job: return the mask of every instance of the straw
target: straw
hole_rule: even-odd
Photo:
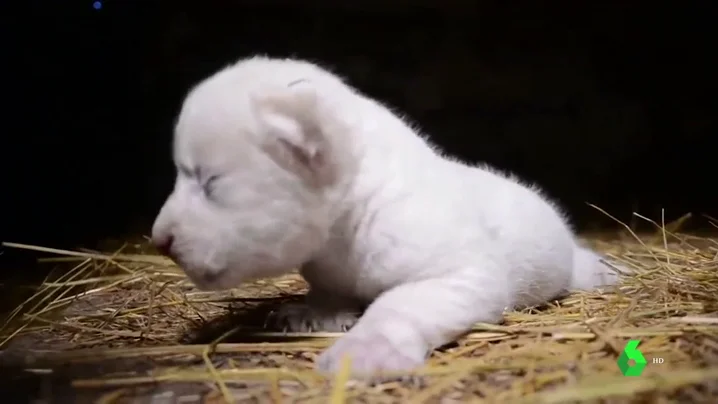
[[[146,251],[127,252],[128,247],[107,253],[62,250],[16,243],[2,243],[7,248],[18,248],[57,255],[42,262],[68,267],[61,276],[52,275],[36,288],[36,293],[16,309],[0,325],[0,364],[19,366],[38,378],[62,371],[76,391],[91,395],[96,403],[132,402],[162,393],[178,402],[315,402],[440,403],[485,402],[546,403],[583,402],[718,402],[718,239],[681,234],[680,229],[690,216],[668,223],[634,215],[656,227],[653,233],[637,235],[630,227],[616,220],[623,230],[616,238],[586,237],[588,243],[634,273],[622,275],[619,288],[573,293],[544,307],[506,313],[504,324],[479,324],[454,344],[437,350],[421,369],[372,382],[350,380],[347,361],[338,374],[328,378],[314,371],[313,359],[343,333],[290,333],[264,328],[266,315],[283,302],[295,299],[308,288],[296,272],[277,278],[251,282],[231,291],[209,292],[197,291],[170,259]],[[622,376],[616,362],[629,339],[640,339],[639,347],[649,364],[639,377]]]

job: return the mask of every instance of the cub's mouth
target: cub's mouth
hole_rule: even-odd
[[[212,291],[228,289],[238,286],[236,285],[227,283],[228,279],[226,270],[216,271],[218,270],[196,269],[192,269],[183,267],[180,265],[189,280],[199,289],[205,291]]]
[[[170,257],[177,266],[198,289],[208,291],[222,289],[226,289],[236,286],[232,285],[226,286],[229,281],[228,276],[229,271],[225,268],[211,266],[204,263],[191,260],[181,254],[176,250]]]

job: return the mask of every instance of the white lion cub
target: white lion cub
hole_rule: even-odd
[[[232,288],[249,279],[277,276],[299,267],[311,290],[304,305],[289,305],[278,312],[275,319],[288,330],[350,330],[316,360],[320,372],[335,372],[348,354],[355,377],[381,371],[408,371],[422,364],[432,349],[454,340],[478,322],[499,322],[506,308],[542,304],[569,289],[583,289],[614,284],[618,276],[595,253],[580,246],[562,213],[535,189],[487,168],[471,166],[443,155],[390,109],[345,84],[340,78],[314,64],[301,60],[252,57],[227,67],[197,85],[185,99],[176,125],[173,145],[177,174],[175,187],[157,217],[152,232],[153,242],[176,261],[199,288],[210,290]]]

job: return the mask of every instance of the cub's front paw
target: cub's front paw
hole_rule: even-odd
[[[403,345],[399,345],[380,333],[373,333],[369,332],[359,333],[350,332],[340,338],[329,348],[318,357],[316,362],[317,370],[325,374],[333,374],[340,370],[346,357],[351,359],[351,372],[353,376],[363,378],[375,378],[382,373],[389,372],[399,372],[410,371],[422,365],[426,358],[426,351],[422,347]]]
[[[359,320],[360,313],[347,310],[338,310],[324,309],[311,306],[304,303],[289,303],[282,306],[276,311],[270,314],[267,324],[268,326],[288,332],[346,332]]]

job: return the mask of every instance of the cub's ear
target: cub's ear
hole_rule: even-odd
[[[250,102],[260,130],[266,138],[265,149],[272,158],[281,166],[299,175],[303,179],[316,186],[330,185],[336,178],[335,168],[332,162],[332,150],[330,140],[323,131],[323,124],[319,109],[320,95],[310,81],[300,80],[280,88],[274,88],[254,94]]]

